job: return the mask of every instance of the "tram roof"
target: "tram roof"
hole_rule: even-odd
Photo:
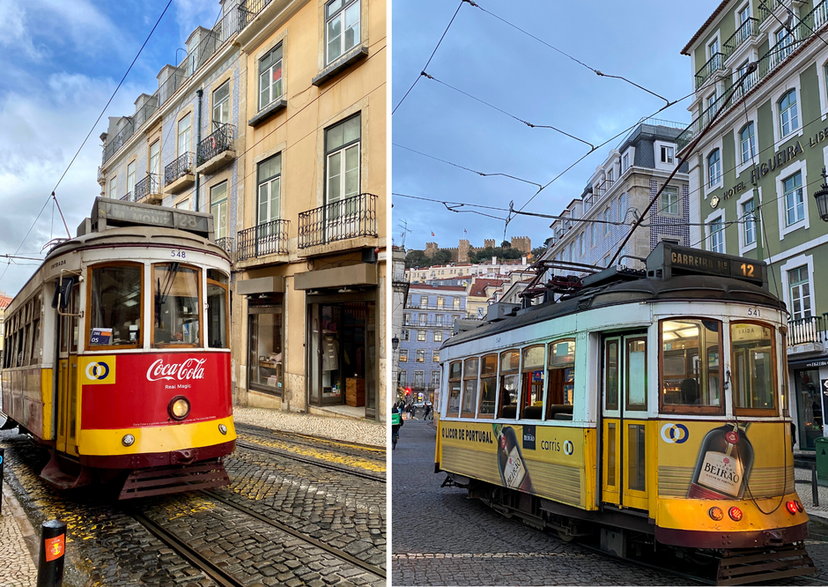
[[[617,282],[591,288],[586,288],[571,296],[561,300],[528,307],[518,311],[517,315],[493,322],[489,322],[453,336],[446,340],[440,348],[444,348],[548,320],[598,308],[631,303],[649,303],[663,301],[700,301],[704,300],[719,301],[727,300],[773,307],[784,310],[784,303],[766,289],[757,285],[733,278],[703,275],[681,275],[669,279],[647,278]]]

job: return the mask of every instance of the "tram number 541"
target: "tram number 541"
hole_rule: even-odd
[[[760,317],[761,315],[760,310],[759,308],[754,306],[755,307],[748,307],[747,311],[747,315],[750,317]]]
[[[186,258],[186,251],[182,250],[175,250],[175,249],[170,251],[172,259],[173,258],[187,259]]]

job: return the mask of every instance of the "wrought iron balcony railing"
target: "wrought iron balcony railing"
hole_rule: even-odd
[[[146,177],[136,183],[134,192],[135,194],[135,201],[139,201],[139,202],[151,194],[156,194],[160,193],[158,178],[156,174],[148,173]]]
[[[215,131],[204,139],[199,142],[197,149],[197,167],[219,154],[232,148],[235,134],[235,126],[225,123],[219,125]]]
[[[729,58],[743,43],[754,35],[758,34],[759,30],[759,20],[755,18],[750,17],[737,28],[735,32],[723,43],[724,53],[725,59]]]
[[[270,254],[288,254],[288,220],[279,219],[261,223],[256,226],[239,231],[237,237],[238,243],[237,260],[241,261]]]
[[[183,154],[166,166],[164,175],[165,179],[164,185],[168,185],[178,179],[192,172],[194,156],[192,152],[188,152]]]
[[[352,238],[367,237],[377,237],[376,195],[367,193],[358,195],[340,200],[299,214],[299,240],[298,245],[300,249]]]
[[[720,51],[711,56],[709,60],[699,69],[695,76],[697,89],[714,73],[723,68],[724,56]]]
[[[216,244],[220,247],[232,257],[235,251],[235,239],[232,237],[221,237],[216,239]]]
[[[812,343],[817,343],[821,344],[825,335],[825,315],[821,316],[812,316],[788,321],[788,345],[798,345]]]

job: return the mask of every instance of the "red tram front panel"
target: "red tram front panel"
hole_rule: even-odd
[[[187,463],[232,453],[236,435],[232,418],[232,399],[230,389],[230,354],[226,352],[177,352],[123,353],[104,355],[87,355],[78,357],[78,382],[80,393],[77,443],[81,461],[92,467],[123,468]]]

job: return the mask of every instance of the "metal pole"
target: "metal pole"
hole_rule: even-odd
[[[3,479],[4,457],[4,453],[5,449],[0,447],[0,515],[2,515],[2,501]]]
[[[819,507],[819,494],[818,490],[817,469],[816,464],[812,462],[811,466],[812,488],[812,497],[814,507]]]
[[[64,564],[66,523],[58,520],[51,520],[42,523],[41,534],[41,539],[38,569],[37,587],[56,587],[62,585]]]

